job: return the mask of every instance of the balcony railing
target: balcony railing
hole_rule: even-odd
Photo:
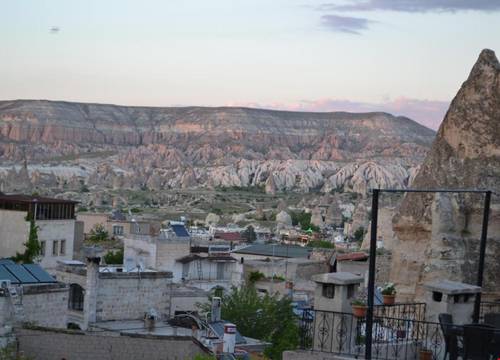
[[[425,321],[426,303],[396,303],[392,305],[374,305],[374,316],[379,317],[384,317],[402,319],[408,319],[420,321]]]
[[[485,301],[487,302],[481,302],[480,307],[480,322],[482,322],[485,314],[492,313],[500,314],[500,301],[491,302]]]
[[[377,359],[419,359],[419,352],[424,349],[431,350],[433,359],[440,359],[444,356],[445,346],[444,338],[439,324],[415,319],[419,312],[413,312],[405,318],[398,318],[383,316],[374,316],[373,330],[372,358]],[[365,349],[366,322],[364,318],[358,318],[349,313],[332,312],[309,310],[304,313],[300,324],[301,338],[301,349],[312,350],[357,357],[363,357]]]

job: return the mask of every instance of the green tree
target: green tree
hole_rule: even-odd
[[[252,225],[248,225],[242,235],[245,240],[246,238],[246,241],[252,243],[256,240],[257,236],[253,226]]]
[[[110,251],[104,256],[104,260],[106,264],[111,265],[119,265],[123,264],[124,253],[124,249],[123,248],[119,249],[115,252],[114,251]]]
[[[13,259],[16,262],[24,263],[28,264],[29,263],[33,263],[36,259],[41,253],[41,245],[38,239],[38,229],[32,216],[29,219],[30,224],[30,228],[28,238],[26,243],[24,243],[25,247],[25,251],[22,253],[17,252]]]
[[[98,243],[99,242],[103,242],[109,240],[109,235],[108,231],[105,230],[104,225],[99,223],[100,224],[97,224],[90,230],[88,239],[92,242]]]
[[[238,330],[242,335],[263,340],[272,344],[265,351],[265,355],[272,359],[282,359],[282,351],[294,349],[298,346],[299,340],[299,330],[297,320],[292,310],[291,299],[287,297],[280,299],[275,295],[271,295],[259,296],[256,290],[253,286],[248,286],[240,289],[232,288],[231,292],[222,297],[222,318],[235,324]],[[201,306],[202,310],[209,311],[211,304],[205,304]]]
[[[311,224],[311,220],[312,214],[309,212],[301,211],[299,212],[291,212],[292,224],[294,226],[298,225],[300,226],[302,230],[306,231],[310,229],[315,232],[319,232],[320,231],[319,227],[315,226],[316,225]]]
[[[365,230],[364,227],[359,227],[354,233],[353,235],[356,242],[360,242],[362,241],[365,234]]]

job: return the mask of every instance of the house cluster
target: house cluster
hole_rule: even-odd
[[[316,274],[330,271],[335,257],[332,250],[319,250],[287,243],[269,242],[271,232],[265,229],[257,229],[254,241],[248,244],[243,234],[245,229],[232,226],[188,227],[184,220],[160,222],[137,218],[115,211],[109,214],[75,213],[77,202],[34,195],[0,195],[0,253],[2,259],[0,263],[0,305],[2,312],[0,319],[0,346],[17,341],[17,346],[29,353],[31,335],[63,337],[67,328],[101,337],[97,341],[102,342],[117,341],[116,336],[126,336],[149,341],[163,338],[182,342],[185,353],[212,352],[231,352],[239,354],[262,351],[266,344],[243,336],[215,312],[209,320],[199,314],[199,304],[207,304],[211,295],[219,295],[252,282],[260,294],[275,294],[292,297],[296,306],[304,307],[313,302],[315,289],[312,277]],[[98,224],[117,243],[123,245],[123,262],[119,264],[106,264],[105,257],[107,249],[95,244],[90,246],[86,240]],[[19,264],[9,259],[26,251],[26,243],[32,228],[36,228],[40,250],[33,264]],[[48,351],[54,357],[68,357],[68,349],[61,348],[57,353]],[[227,342],[232,344],[228,350]]]

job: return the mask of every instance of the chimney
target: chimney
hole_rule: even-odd
[[[225,325],[224,323],[223,348],[223,353],[232,354],[234,354],[235,349],[236,337],[236,325],[235,325],[231,323],[226,323]]]
[[[87,330],[89,325],[96,322],[96,315],[97,293],[99,278],[99,271],[100,257],[87,257],[87,272],[85,292],[84,301],[84,317],[83,330]]]
[[[221,321],[221,298],[219,297],[214,297],[212,298],[211,317],[211,322],[216,322]]]

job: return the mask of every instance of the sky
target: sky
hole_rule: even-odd
[[[383,111],[406,116],[434,129],[438,127],[451,100],[467,77],[481,50],[487,48],[500,51],[500,0],[220,0],[0,0],[0,99],[42,99],[152,106],[246,106],[305,111]]]

